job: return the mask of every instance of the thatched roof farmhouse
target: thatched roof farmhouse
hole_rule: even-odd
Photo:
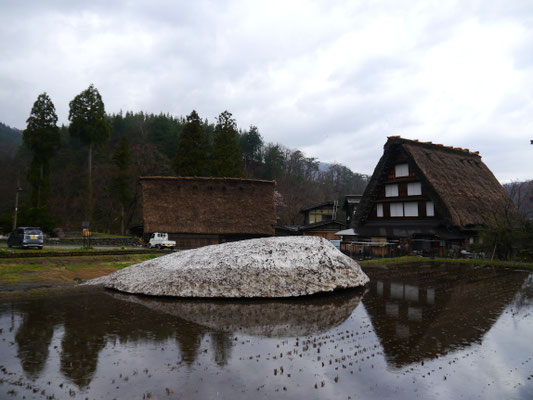
[[[414,244],[427,250],[428,246],[447,247],[451,243],[462,247],[466,238],[471,243],[475,240],[476,230],[486,224],[488,220],[500,211],[513,206],[508,195],[492,173],[482,161],[478,152],[472,152],[468,149],[458,148],[392,136],[385,142],[383,155],[379,161],[364,193],[351,226],[362,237],[391,241],[418,240]]]
[[[274,204],[274,181],[232,178],[170,177],[141,177],[144,233],[163,232],[169,233],[170,239],[176,240],[179,248],[187,248],[241,239],[274,235],[274,226],[276,222]]]

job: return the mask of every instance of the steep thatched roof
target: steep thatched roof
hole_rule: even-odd
[[[460,228],[486,224],[487,220],[500,210],[512,207],[509,197],[499,182],[485,164],[481,161],[481,157],[478,152],[472,152],[468,149],[450,147],[432,143],[406,139],[397,136],[389,137],[384,147],[384,152],[365,191],[355,220],[356,224],[364,223],[377,196],[377,191],[398,158],[403,158],[408,163],[427,190],[435,205],[452,225]]]
[[[273,197],[275,182],[271,181],[231,178],[166,177],[140,177],[142,191],[144,228],[144,232],[160,232],[194,234],[227,234],[250,235],[273,235],[276,222]]]

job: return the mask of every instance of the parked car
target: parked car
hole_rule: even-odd
[[[162,233],[156,232],[151,234],[150,239],[148,243],[148,247],[150,248],[154,248],[155,247],[159,249],[164,248],[172,249],[176,246],[176,242],[168,239],[168,234],[166,233]]]
[[[18,247],[23,248],[36,247],[39,249],[43,249],[43,233],[40,228],[36,227],[19,227],[9,235],[7,243],[9,247]]]

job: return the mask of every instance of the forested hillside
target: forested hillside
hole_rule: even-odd
[[[0,159],[3,160],[7,159],[12,159],[17,149],[22,142],[22,132],[16,129],[10,127],[0,122]]]
[[[299,209],[328,200],[343,200],[344,194],[363,193],[368,177],[354,172],[339,163],[320,169],[318,160],[307,157],[298,149],[289,149],[280,144],[265,143],[257,127],[238,129],[237,124],[229,112],[222,113],[215,122],[210,122],[193,113],[186,117],[176,117],[166,114],[146,114],[142,112],[123,112],[105,116],[110,129],[103,139],[90,144],[81,132],[65,126],[57,128],[59,143],[54,129],[48,130],[55,144],[48,147],[49,158],[39,157],[39,150],[43,144],[32,142],[30,125],[24,132],[24,143],[21,134],[10,136],[10,129],[1,124],[0,146],[4,152],[1,157],[2,177],[0,191],[1,228],[5,232],[11,231],[17,180],[21,189],[18,225],[37,225],[49,230],[59,226],[68,231],[79,231],[83,220],[90,218],[93,231],[116,233],[141,223],[140,194],[137,180],[139,176],[193,175],[200,176],[238,176],[261,179],[273,179],[277,181],[276,206],[281,222],[287,224],[303,223]],[[89,148],[91,148],[92,178],[88,177]],[[88,181],[92,183],[92,201],[88,199]],[[44,105],[50,100],[43,97]],[[40,111],[34,107],[35,116]]]

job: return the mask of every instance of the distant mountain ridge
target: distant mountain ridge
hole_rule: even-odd
[[[22,142],[22,131],[15,128],[12,128],[0,122],[0,156],[3,157],[14,158],[16,152],[18,148]]]

